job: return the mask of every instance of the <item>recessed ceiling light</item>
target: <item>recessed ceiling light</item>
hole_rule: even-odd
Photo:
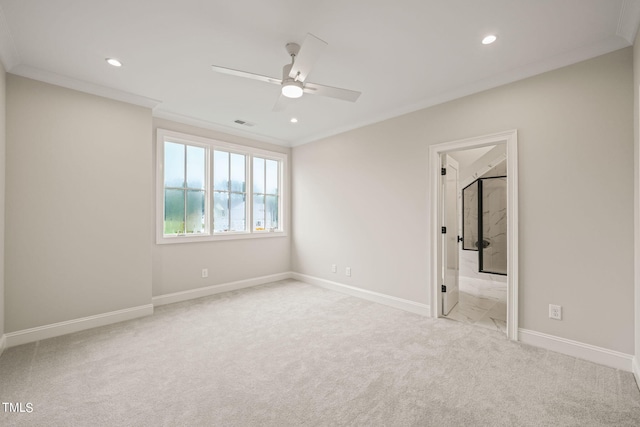
[[[105,59],[107,63],[115,67],[121,67],[122,65],[122,64],[118,59],[112,58],[107,58]]]
[[[297,123],[298,121],[298,119],[294,117],[295,118],[291,118],[290,121],[292,123]]]
[[[494,35],[488,35],[482,39],[482,44],[487,45],[492,43],[496,41],[497,37]]]

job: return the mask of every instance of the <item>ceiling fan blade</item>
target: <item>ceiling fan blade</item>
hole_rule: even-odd
[[[273,112],[277,112],[285,110],[286,108],[290,103],[291,98],[285,97],[284,95],[280,94],[280,95],[274,106],[272,110]]]
[[[327,43],[311,34],[308,33],[299,51],[294,60],[294,62],[289,74],[291,78],[297,78],[298,81],[304,81],[311,70],[317,59],[324,50],[327,45]]]
[[[221,73],[241,77],[250,78],[256,80],[263,81],[269,83],[276,84],[280,85],[282,80],[274,78],[257,74],[218,66],[212,65],[212,70]]]
[[[354,102],[358,99],[361,94],[361,92],[350,90],[321,85],[309,82],[304,85],[303,91],[306,93],[330,97],[347,101]]]

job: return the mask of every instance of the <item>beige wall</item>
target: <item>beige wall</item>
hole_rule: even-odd
[[[637,34],[633,48],[633,67],[634,79],[632,91],[634,98],[634,112],[633,116],[634,130],[634,219],[634,268],[635,298],[634,302],[635,314],[635,352],[634,367],[637,379],[640,383],[640,283],[640,125],[639,118],[640,110],[639,106],[640,98],[640,30]]]
[[[628,48],[581,63],[292,149],[294,217],[292,267],[294,271],[421,303],[429,303],[427,227],[427,165],[428,145],[514,129],[518,129],[519,149],[520,327],[627,353],[634,354],[633,253],[633,139],[632,48]],[[563,305],[563,321],[548,319],[548,303]],[[344,275],[345,266],[352,267],[352,278]],[[338,264],[338,274],[331,273],[330,265]]]
[[[6,141],[6,71],[0,62],[0,342],[2,342],[2,338],[5,331],[5,300],[4,296],[5,290],[5,245],[4,241],[5,229],[5,175],[6,165],[5,161]]]
[[[8,74],[7,80],[6,213],[6,314],[6,333],[151,303],[151,252],[152,224],[151,193],[152,189],[151,110]]]
[[[158,296],[210,286],[287,272],[290,270],[290,236],[177,244],[153,244],[153,295]],[[290,154],[290,148],[254,141],[244,138],[161,119],[154,119],[154,159],[155,157],[155,131],[160,128],[252,147]],[[201,272],[204,267],[209,270],[209,278],[201,278]],[[155,180],[155,167],[152,175]],[[286,216],[290,219],[290,210]]]

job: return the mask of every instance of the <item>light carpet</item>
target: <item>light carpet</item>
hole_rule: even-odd
[[[152,316],[7,349],[0,359],[0,401],[32,403],[32,413],[4,413],[0,406],[0,424],[32,426],[551,426],[640,426],[640,395],[632,374],[507,340],[501,333],[445,319],[431,319],[295,281],[289,280],[157,308]]]

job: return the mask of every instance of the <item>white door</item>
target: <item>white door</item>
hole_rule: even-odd
[[[443,264],[442,313],[446,316],[458,302],[459,294],[459,286],[458,282],[459,272],[458,231],[458,163],[447,154],[443,154],[442,164],[445,175],[442,176],[442,194],[444,199],[442,203],[443,210],[442,214]]]

